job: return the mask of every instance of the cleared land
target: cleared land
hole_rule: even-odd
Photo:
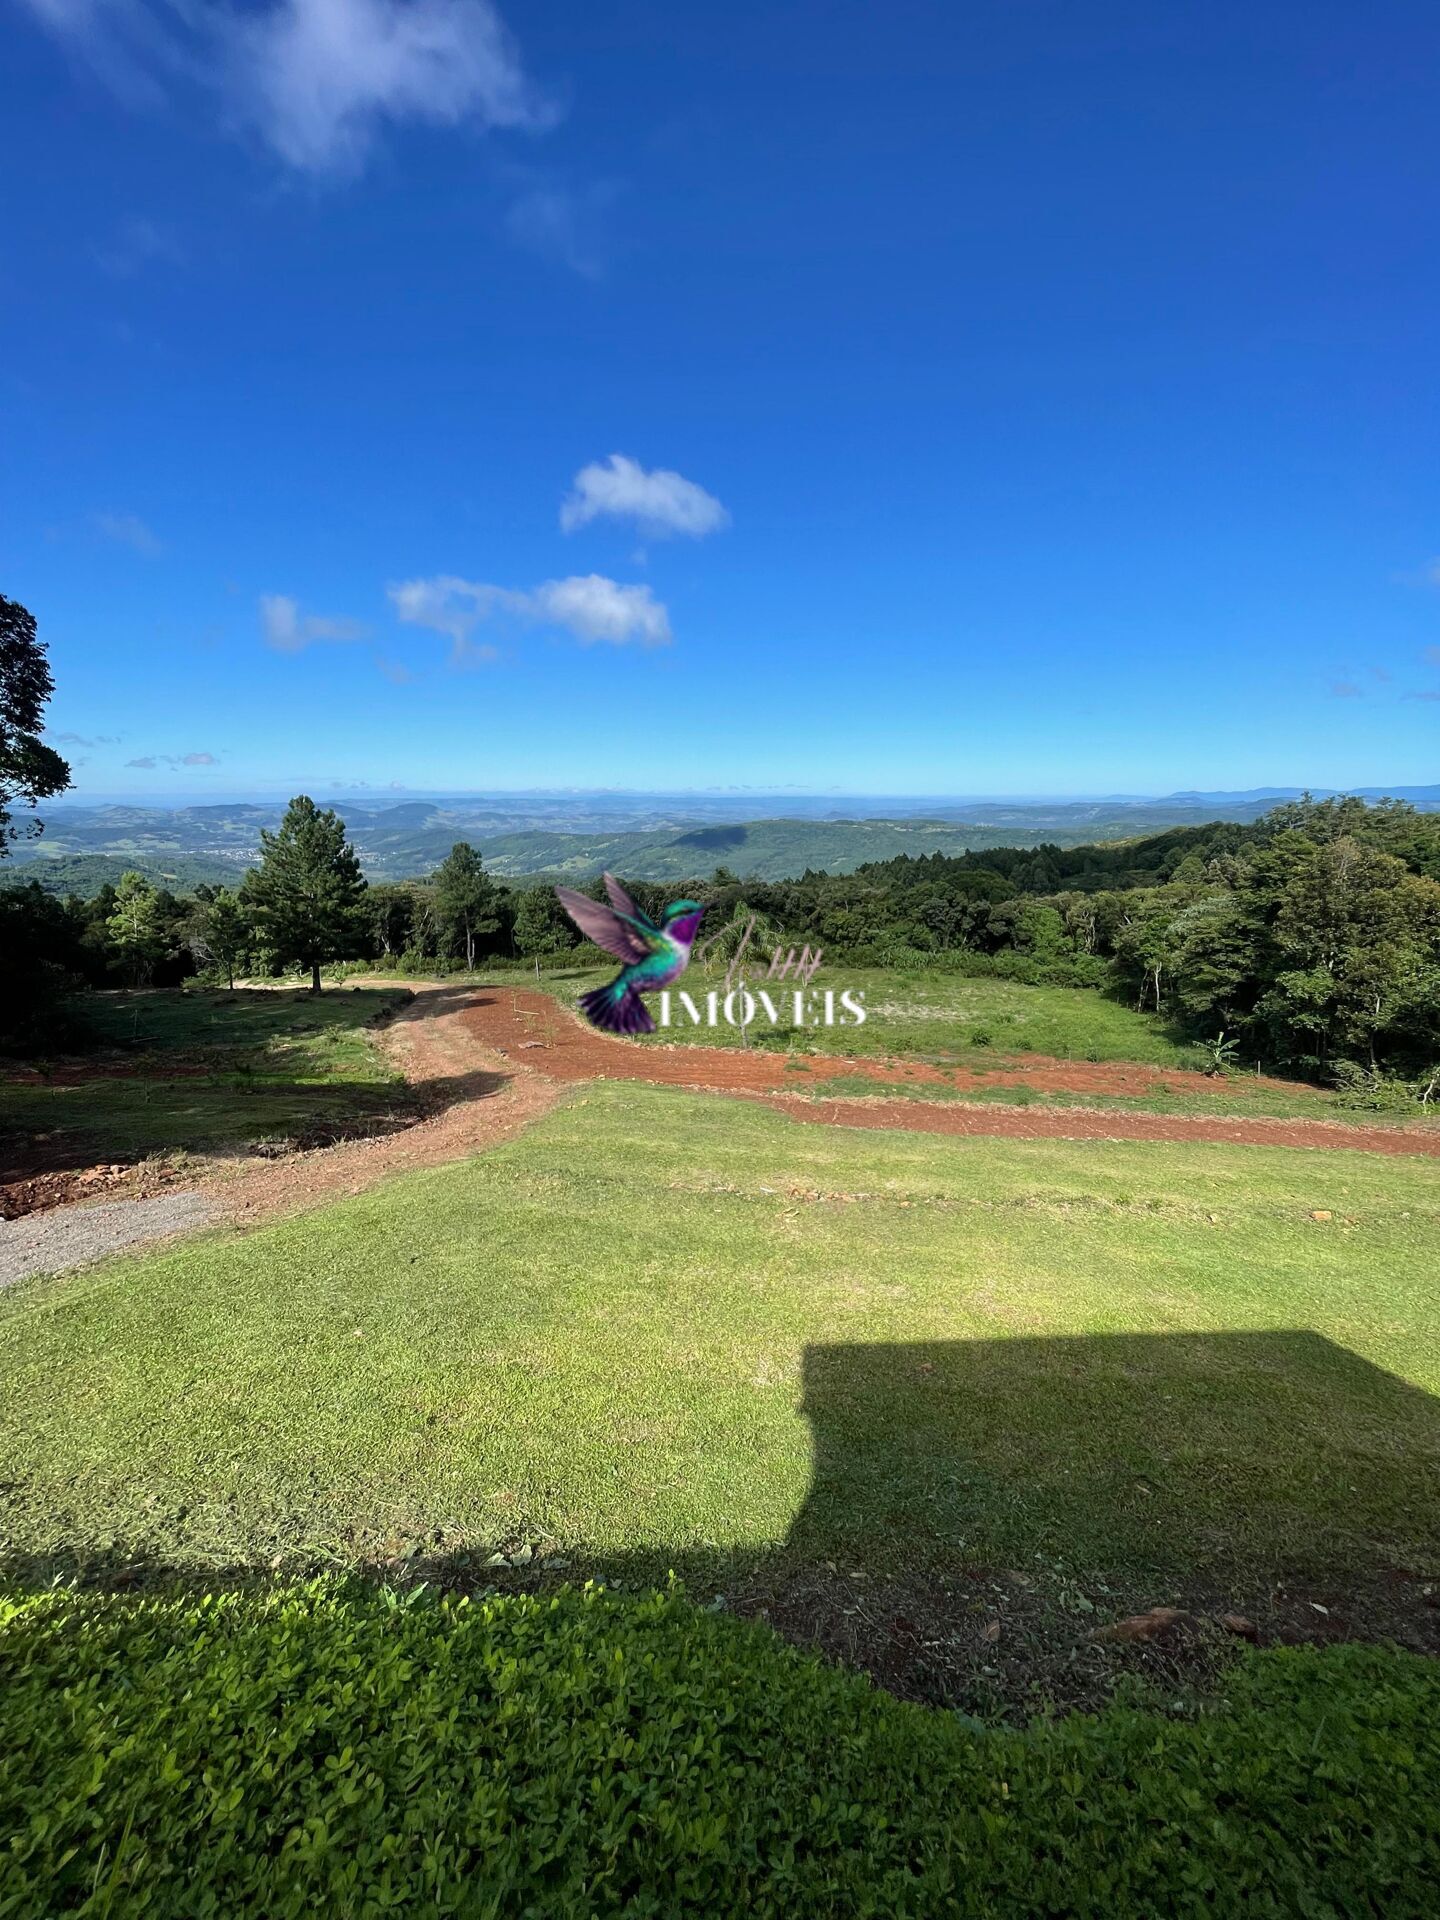
[[[798,1127],[751,1104],[639,1087],[594,1086],[480,1160],[395,1180],[320,1212],[9,1290],[0,1304],[0,1414],[7,1434],[4,1537],[29,1565],[195,1571],[359,1563],[426,1569],[440,1579],[528,1581],[538,1560],[638,1581],[671,1567],[927,1697],[1089,1696],[1110,1659],[1086,1638],[1097,1622],[1158,1602],[1242,1612],[1267,1634],[1388,1634],[1430,1646],[1439,1618],[1423,1588],[1440,1558],[1439,1207],[1429,1164],[1356,1155],[973,1141]]]
[[[932,971],[909,973],[835,967],[817,978],[816,986],[851,986],[865,993],[866,1024],[797,1029],[758,1024],[743,1038],[735,1028],[682,1025],[637,1038],[631,1045],[648,1050],[706,1048],[784,1058],[788,1072],[826,1077],[825,1094],[877,1094],[877,1077],[888,1092],[907,1098],[1092,1107],[1102,1111],[1329,1121],[1366,1126],[1388,1121],[1420,1126],[1436,1123],[1414,1109],[1388,1116],[1347,1105],[1331,1090],[1256,1072],[1253,1063],[1238,1063],[1223,1076],[1207,1075],[1205,1050],[1178,1036],[1166,1022],[1089,989],[1046,987]],[[614,970],[598,967],[531,973],[496,973],[491,982],[513,997],[539,988],[572,1017],[579,994],[611,977]],[[514,997],[533,1038],[567,1038],[567,1021],[539,1019],[532,1001]],[[685,982],[693,998],[721,985],[721,971],[697,969]],[[849,1084],[831,1084],[834,1074],[846,1074]],[[749,1069],[761,1084],[764,1068]]]
[[[267,1144],[277,1152],[413,1120],[404,1077],[375,1045],[375,1024],[393,1015],[410,997],[403,988],[358,987],[324,993],[164,991],[95,995],[83,1002],[91,1042],[84,1053],[24,1065],[0,1062],[0,1185],[102,1165],[121,1173],[135,1162],[175,1155],[253,1151]],[[0,1194],[0,1216],[22,1209],[22,1196]]]
[[[1067,1061],[1114,1061],[1172,1069],[1197,1069],[1204,1063],[1198,1049],[1174,1036],[1162,1022],[1089,989],[1047,987],[940,972],[850,967],[837,963],[818,974],[814,985],[853,988],[864,993],[868,1017],[864,1026],[810,1027],[803,1032],[757,1024],[749,1033],[750,1043],[801,1047],[828,1054],[938,1058],[977,1066],[1024,1051]],[[614,963],[541,970],[538,984],[533,971],[514,974],[516,985],[539,985],[572,1009],[579,994],[613,977]],[[683,1039],[688,1044],[740,1047],[739,1033],[728,1027],[686,1026],[640,1038],[642,1046]],[[723,987],[724,968],[695,966],[679,984],[696,996]]]
[[[963,1068],[911,1057],[847,1058],[834,1052],[782,1054],[775,1049],[744,1049],[739,1043],[692,1046],[651,1034],[638,1043],[597,1032],[550,994],[497,982],[474,991],[463,1018],[480,1044],[559,1083],[624,1078],[765,1098],[802,1121],[861,1128],[1016,1138],[1138,1139],[1326,1148],[1343,1144],[1391,1154],[1440,1156],[1440,1128],[1433,1121],[1375,1125],[1375,1116],[1345,1110],[1319,1090],[1239,1077],[1213,1080],[1199,1073],[1116,1062],[1066,1062],[1030,1054]]]

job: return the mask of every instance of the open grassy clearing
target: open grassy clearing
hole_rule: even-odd
[[[95,1045],[87,1054],[26,1064],[27,1078],[0,1078],[0,1174],[31,1164],[59,1170],[97,1160],[128,1161],[176,1151],[215,1152],[260,1141],[316,1137],[386,1115],[403,1096],[403,1080],[374,1044],[373,1024],[405,1002],[404,990],[350,987],[327,992],[247,991],[228,993],[160,991],[97,995],[85,1005]]]
[[[10,1289],[0,1305],[0,1403],[8,1454],[0,1511],[10,1552],[58,1565],[112,1556],[184,1569],[418,1560],[472,1580],[494,1551],[526,1547],[631,1580],[679,1567],[697,1583],[780,1592],[817,1573],[939,1592],[962,1614],[965,1648],[934,1659],[977,1665],[977,1617],[1013,1609],[1015,1671],[1108,1613],[1185,1596],[1263,1614],[1275,1582],[1298,1584],[1360,1630],[1397,1630],[1371,1590],[1440,1565],[1440,1300],[1440,1197],[1429,1165],[1340,1153],[966,1140],[800,1128],[749,1104],[636,1087],[596,1087],[483,1160],[409,1177],[284,1224]]]
[[[815,987],[851,988],[864,994],[868,1019],[863,1025],[771,1030],[766,1022],[751,1029],[751,1042],[865,1057],[892,1054],[981,1066],[994,1057],[1026,1051],[1067,1060],[1125,1061],[1160,1067],[1197,1068],[1205,1063],[1198,1049],[1173,1039],[1162,1022],[1088,989],[1035,987],[998,979],[850,967],[836,962],[816,975]],[[614,976],[614,964],[540,971],[539,985],[573,1009],[579,994]],[[726,1026],[692,1027],[688,1023],[640,1039],[640,1044],[742,1045],[737,1031]],[[723,969],[696,967],[680,984],[696,998],[723,985]],[[534,970],[515,970],[516,984],[536,985]]]
[[[96,1052],[121,1052],[166,1064],[200,1061],[292,1078],[359,1079],[372,1076],[375,1057],[367,1032],[379,1014],[404,1003],[406,989],[345,986],[314,995],[307,989],[238,988],[235,992],[194,988],[98,993],[86,997],[82,1012]]]
[[[1050,988],[940,974],[835,969],[833,979],[862,988],[870,1016],[865,1025],[795,1030],[758,1025],[750,1034],[751,1045],[786,1054],[800,1088],[811,1056],[858,1058],[873,1066],[887,1062],[894,1091],[903,1097],[1013,1104],[1071,1105],[1180,1114],[1313,1119],[1372,1126],[1379,1119],[1424,1125],[1421,1114],[1384,1115],[1342,1104],[1330,1089],[1265,1079],[1237,1069],[1206,1084],[1171,1088],[1159,1080],[1141,1092],[1065,1091],[1049,1086],[977,1086],[974,1073],[1026,1065],[1030,1057],[1196,1071],[1206,1065],[1202,1050],[1176,1040],[1162,1022],[1087,989]],[[694,1044],[736,1050],[744,1044],[734,1028],[683,1025],[634,1039],[639,1047]],[[572,1012],[580,993],[611,976],[602,968],[541,973],[543,988]],[[878,1089],[872,1077],[826,1079],[816,1097],[874,1097]],[[955,1085],[905,1082],[905,1068],[920,1063],[954,1073]],[[494,979],[534,988],[534,970],[527,975],[497,974]],[[686,976],[693,997],[706,989],[706,976]]]
[[[879,1086],[868,1074],[839,1075],[814,1084],[816,1099],[876,1097],[965,1102],[1007,1106],[1074,1107],[1107,1111],[1226,1117],[1260,1117],[1291,1120],[1323,1120],[1362,1127],[1401,1122],[1407,1127],[1440,1125],[1440,1116],[1423,1117],[1418,1113],[1388,1114],[1340,1105],[1330,1091],[1301,1085],[1283,1086],[1238,1075],[1218,1077],[1203,1091],[1187,1085],[1173,1088],[1159,1081],[1142,1094],[1076,1092],[1011,1084],[975,1085],[957,1076],[954,1086],[907,1080],[899,1063],[894,1078]],[[805,1063],[796,1061],[797,1086],[804,1091]]]

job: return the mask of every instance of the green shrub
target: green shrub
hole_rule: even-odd
[[[1217,1709],[1187,1721],[1129,1707],[1010,1732],[905,1704],[787,1647],[765,1629],[696,1610],[676,1594],[620,1598],[590,1590],[469,1601],[320,1584],[210,1597],[122,1598],[54,1592],[1,1604],[0,1913],[13,1920],[72,1912],[126,1916],[535,1915],[971,1916],[1374,1915],[1400,1920],[1429,1913],[1440,1874],[1440,1667],[1377,1649],[1287,1650],[1246,1657]]]

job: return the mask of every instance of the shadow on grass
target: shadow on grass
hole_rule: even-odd
[[[68,1539],[47,1553],[8,1556],[0,1576],[21,1587],[63,1578],[124,1591],[172,1584],[211,1587],[345,1568],[369,1577],[462,1590],[530,1591],[585,1578],[633,1589],[678,1576],[697,1600],[768,1621],[787,1638],[870,1673],[900,1695],[988,1712],[1103,1703],[1120,1672],[1140,1670],[1168,1685],[1203,1684],[1243,1641],[1394,1640],[1419,1652],[1440,1653],[1440,1402],[1313,1332],[1280,1331],[811,1346],[805,1355],[803,1410],[814,1434],[812,1483],[783,1544],[730,1550],[664,1543],[616,1556],[516,1539],[460,1544],[430,1530],[410,1539],[352,1535],[336,1554],[333,1515],[296,1512],[292,1549],[224,1567],[187,1553]],[[1187,1609],[1192,1617],[1151,1641],[1108,1640],[1105,1626],[1157,1604]],[[207,1494],[231,1502],[222,1476]]]
[[[249,1000],[314,1008],[313,1021],[269,1026],[256,1033],[266,1009],[242,1008],[232,1029],[246,1037],[225,1045],[204,1046],[204,1072],[169,1070],[164,1052],[116,1069],[112,1058],[89,1079],[84,1065],[66,1062],[31,1079],[0,1082],[0,1182],[179,1153],[282,1155],[397,1132],[462,1103],[489,1098],[508,1084],[509,1074],[478,1070],[416,1082],[393,1080],[300,1080],[246,1069],[243,1057],[263,1043],[293,1041],[327,1024],[348,1028],[371,1027],[405,1009],[392,991],[352,990],[368,995],[362,1017],[345,1005],[350,990],[335,987],[314,998],[307,993],[254,991]],[[473,1001],[473,989],[456,987],[427,996],[427,1010],[438,1016]],[[177,1062],[200,1045],[193,1020],[189,1045],[177,1041],[169,1060]],[[173,1002],[178,996],[155,994],[133,997]],[[173,1033],[181,1016],[164,1011]],[[204,996],[228,1004],[231,995]],[[150,1013],[151,1032],[162,1016]],[[145,1071],[151,1057],[159,1070]]]

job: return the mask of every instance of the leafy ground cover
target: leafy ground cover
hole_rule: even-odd
[[[280,991],[155,991],[93,996],[84,1006],[93,1044],[85,1054],[37,1063],[0,1080],[0,1176],[35,1165],[62,1169],[100,1160],[125,1162],[174,1151],[214,1152],[259,1141],[320,1138],[379,1119],[404,1104],[402,1080],[374,1044],[373,1025],[405,1001],[403,990],[347,988],[319,995]]]
[[[505,1583],[593,1571],[634,1583],[678,1568],[694,1586],[808,1632],[916,1693],[971,1701],[1043,1691],[1083,1697],[1096,1681],[1087,1635],[1102,1620],[1158,1601],[1240,1612],[1275,1632],[1397,1633],[1420,1646],[1439,1619],[1424,1589],[1440,1558],[1440,1307],[1435,1294],[1440,1208],[1430,1165],[1340,1152],[972,1140],[801,1128],[750,1104],[634,1086],[595,1086],[484,1159],[399,1179],[318,1213],[8,1290],[0,1304],[0,1414],[8,1438],[0,1521],[10,1552],[42,1569],[122,1564],[134,1578],[158,1572],[367,1563]]]
[[[1339,1914],[1410,1920],[1429,1914],[1440,1865],[1440,1667],[1377,1649],[1294,1649],[1248,1656],[1205,1711],[1176,1714],[1142,1701],[1015,1732],[915,1708],[794,1653],[770,1635],[661,1594],[638,1600],[568,1590],[553,1598],[491,1597],[476,1603],[318,1585],[194,1601],[49,1594],[0,1605],[0,1675],[8,1708],[0,1771],[0,1830],[9,1834],[0,1897],[13,1920],[73,1912],[155,1916],[360,1914],[585,1915],[929,1916]]]

